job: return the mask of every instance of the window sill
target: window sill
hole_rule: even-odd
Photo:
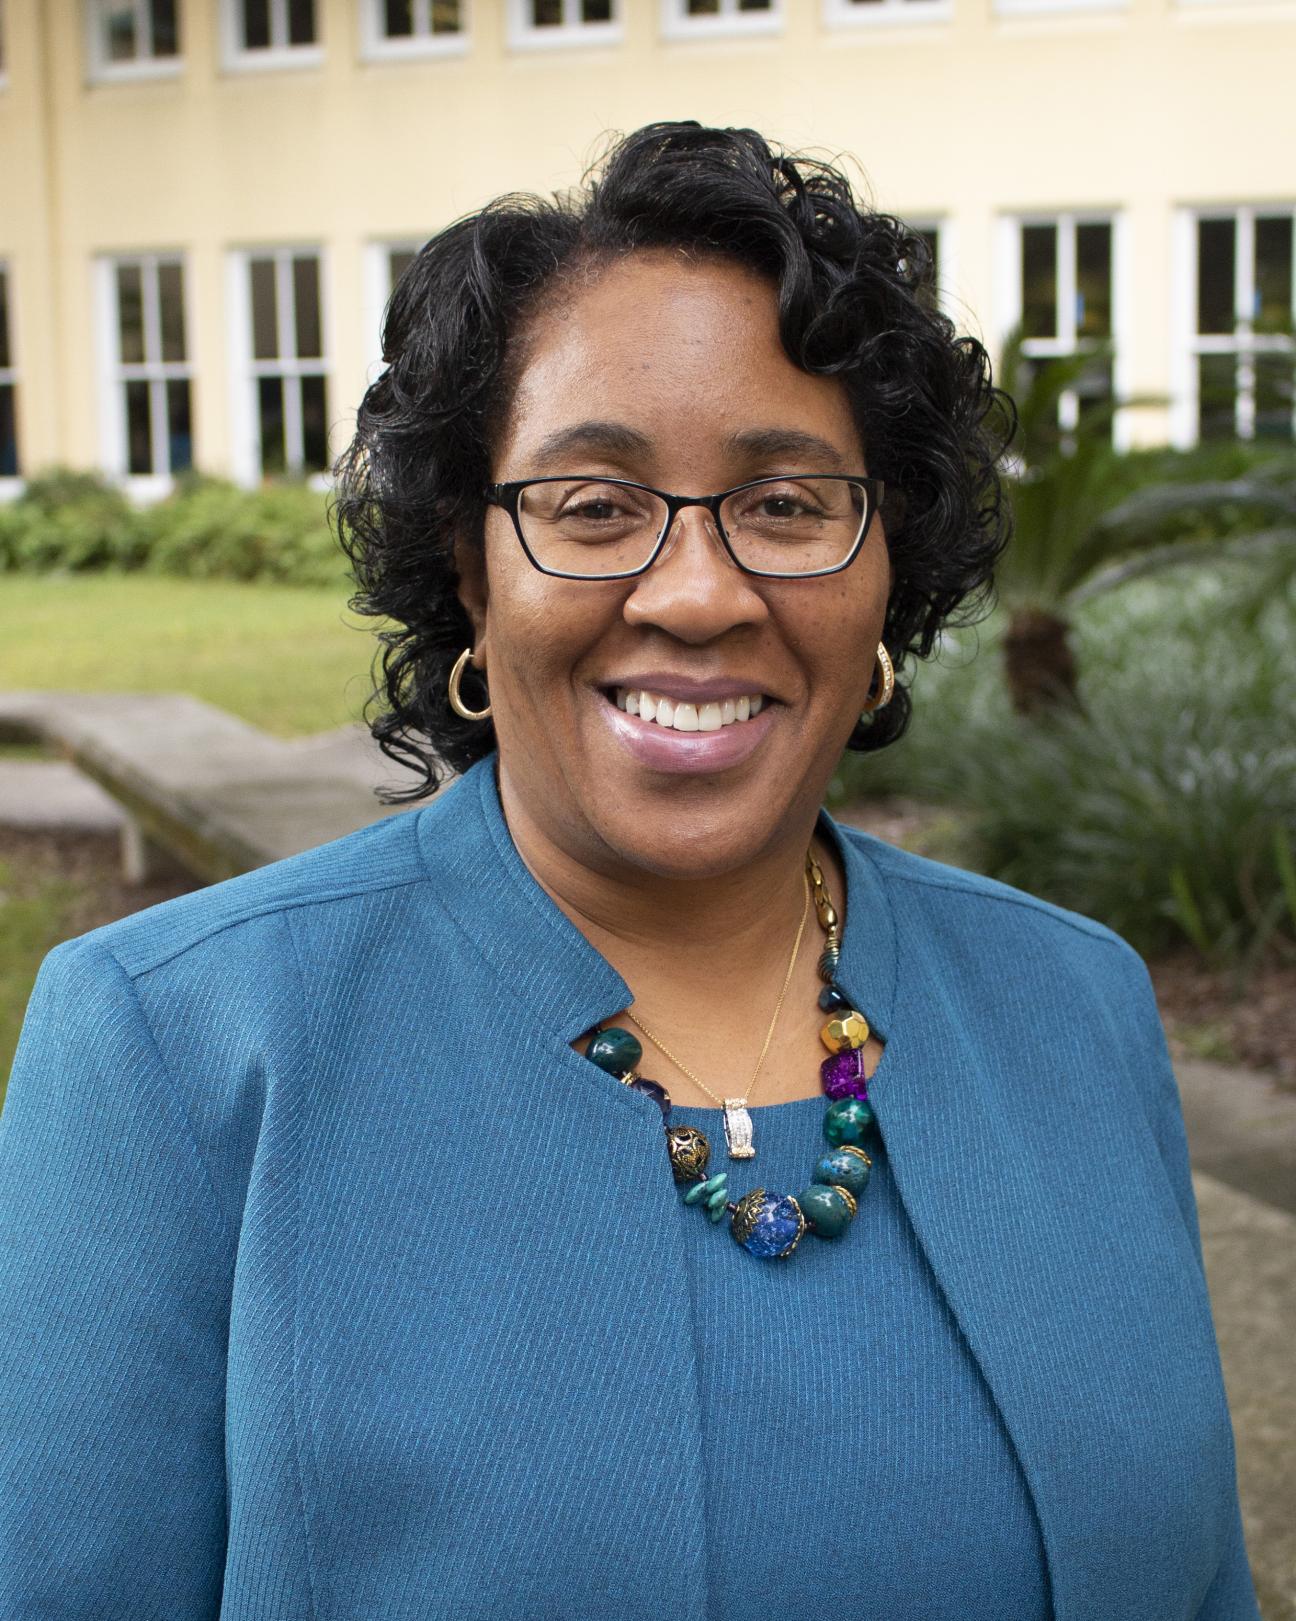
[[[785,21],[781,9],[764,12],[743,13],[732,16],[716,16],[688,17],[680,15],[673,0],[664,0],[660,32],[661,38],[672,43],[734,38],[767,37],[783,33]]]
[[[367,40],[362,44],[361,59],[365,63],[382,65],[461,57],[467,53],[469,46],[467,34],[455,34],[392,40],[384,39]]]
[[[223,65],[226,74],[237,75],[313,69],[323,65],[324,49],[319,45],[235,52],[226,58]]]
[[[93,87],[117,84],[164,81],[178,79],[183,71],[183,58],[177,57],[162,59],[143,59],[126,62],[100,63],[93,66],[87,77],[87,83]]]
[[[616,22],[510,31],[507,42],[510,49],[527,52],[543,51],[551,49],[583,49],[592,47],[620,45],[625,37],[622,23]]]
[[[835,30],[885,27],[922,29],[934,24],[951,22],[953,16],[953,0],[874,0],[873,4],[849,5],[842,0],[827,0],[824,16],[826,26]]]

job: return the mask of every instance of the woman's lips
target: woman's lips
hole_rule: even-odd
[[[607,725],[618,741],[636,761],[650,769],[676,773],[706,773],[725,769],[745,761],[759,746],[774,723],[775,713],[784,706],[768,699],[756,717],[734,722],[713,732],[679,732],[621,710],[601,689],[591,689]]]

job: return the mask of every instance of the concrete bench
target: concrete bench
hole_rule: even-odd
[[[122,807],[122,866],[128,882],[141,882],[168,859],[203,881],[214,882],[325,842],[407,808],[380,804],[373,790],[382,783],[413,782],[380,753],[360,724],[315,737],[286,740],[273,737],[227,712],[185,694],[0,693],[0,742],[42,742],[103,788]]]

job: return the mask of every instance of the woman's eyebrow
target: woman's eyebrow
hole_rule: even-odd
[[[788,460],[787,472],[800,470],[791,463],[796,460],[812,461],[840,472],[848,471],[840,451],[832,443],[806,431],[787,428],[766,428],[741,431],[730,436],[725,447],[731,453],[755,461]]]
[[[652,449],[652,442],[647,435],[624,424],[605,420],[588,420],[554,430],[541,441],[536,452],[536,461],[543,463],[560,461],[577,452],[586,451],[612,455],[648,455]]]

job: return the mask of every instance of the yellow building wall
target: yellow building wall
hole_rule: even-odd
[[[181,0],[182,68],[174,78],[90,83],[80,0],[4,0],[6,84],[0,91],[0,259],[10,267],[24,466],[100,464],[102,453],[92,271],[96,254],[183,249],[197,465],[212,472],[232,467],[226,253],[234,248],[304,244],[323,249],[333,448],[341,449],[378,345],[363,297],[366,243],[425,236],[506,189],[550,191],[574,183],[606,133],[669,117],[754,126],[774,139],[854,161],[877,205],[913,218],[941,217],[949,224],[947,294],[958,322],[996,346],[996,221],[1017,211],[1103,208],[1124,213],[1130,262],[1127,384],[1134,394],[1166,395],[1171,381],[1172,215],[1181,204],[1292,202],[1296,194],[1296,98],[1291,93],[1296,7],[1290,0],[1131,0],[1122,10],[997,16],[990,0],[954,0],[950,21],[828,26],[820,0],[786,0],[783,31],[772,37],[663,40],[659,0],[624,0],[625,37],[616,45],[525,50],[509,47],[503,0],[473,0],[467,50],[457,58],[364,61],[357,0],[318,0],[323,51],[319,65],[256,73],[221,67],[217,0]],[[1142,411],[1134,439],[1164,438],[1165,412]]]

